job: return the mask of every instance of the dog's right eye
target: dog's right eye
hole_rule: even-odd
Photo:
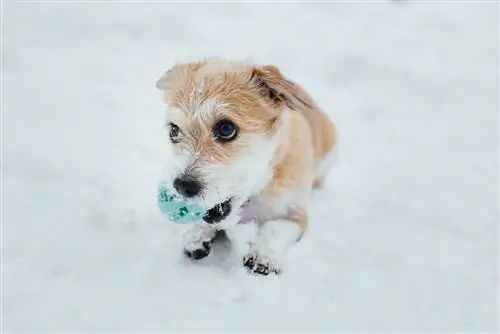
[[[177,143],[179,142],[180,130],[178,126],[172,123],[170,123],[169,126],[170,130],[169,131],[169,135],[170,139],[173,143]]]
[[[221,120],[214,126],[213,131],[215,138],[220,141],[226,142],[231,141],[235,139],[237,135],[237,126],[232,122],[228,120]]]

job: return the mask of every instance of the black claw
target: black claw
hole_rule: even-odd
[[[209,251],[205,249],[197,249],[192,252],[192,256],[191,257],[196,260],[202,259],[203,258],[209,255]]]
[[[266,276],[272,273],[277,275],[280,274],[280,270],[274,268],[271,270],[268,264],[264,264],[257,262],[253,256],[249,256],[245,258],[244,259],[244,266],[248,268],[251,273],[257,274]]]
[[[193,259],[195,260],[199,260],[209,255],[211,249],[211,245],[210,242],[204,242],[202,243],[203,249],[197,249],[193,251],[191,251],[185,250],[184,252],[188,257]]]
[[[254,258],[251,256],[250,256],[245,259],[244,260],[244,266],[250,269],[253,269],[255,265]]]
[[[263,275],[267,275],[269,274],[269,270],[268,266],[261,264],[257,264],[256,268],[254,269],[254,273],[262,274]]]

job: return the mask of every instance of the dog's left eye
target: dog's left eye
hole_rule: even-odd
[[[179,142],[180,130],[178,126],[172,123],[170,123],[169,126],[170,130],[169,131],[169,135],[170,139],[173,143],[177,143]]]
[[[237,135],[237,126],[232,122],[228,120],[224,120],[220,121],[214,126],[213,131],[215,138],[221,141],[230,141],[235,139]]]

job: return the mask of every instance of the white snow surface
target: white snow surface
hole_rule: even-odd
[[[498,331],[498,218],[497,3],[476,2],[400,2],[308,3],[3,3],[3,118],[2,203],[3,329],[7,332],[154,332],[399,331]],[[221,243],[209,257],[196,264],[185,259],[180,251],[183,227],[171,224],[158,211],[155,200],[156,184],[165,160],[164,104],[154,82],[175,62],[214,56],[275,64],[292,79],[302,84],[340,127],[340,156],[324,188],[312,196],[310,232],[289,251],[281,277],[249,276],[230,247]]]

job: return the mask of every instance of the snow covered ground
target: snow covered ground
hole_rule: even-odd
[[[498,215],[497,4],[476,1],[423,3],[399,2],[340,3],[207,3],[3,3],[3,295],[3,329],[8,332],[39,332],[310,331],[495,331],[498,327]],[[167,139],[162,126],[163,106],[154,82],[176,60],[193,60],[208,55],[278,64],[284,73],[305,86],[338,124],[341,135],[340,159],[325,188],[313,194],[311,232],[291,251],[282,277],[251,277],[239,266],[241,261],[220,245],[210,257],[197,264],[181,257],[180,227],[166,223],[154,204],[156,183],[165,159],[162,142]]]

